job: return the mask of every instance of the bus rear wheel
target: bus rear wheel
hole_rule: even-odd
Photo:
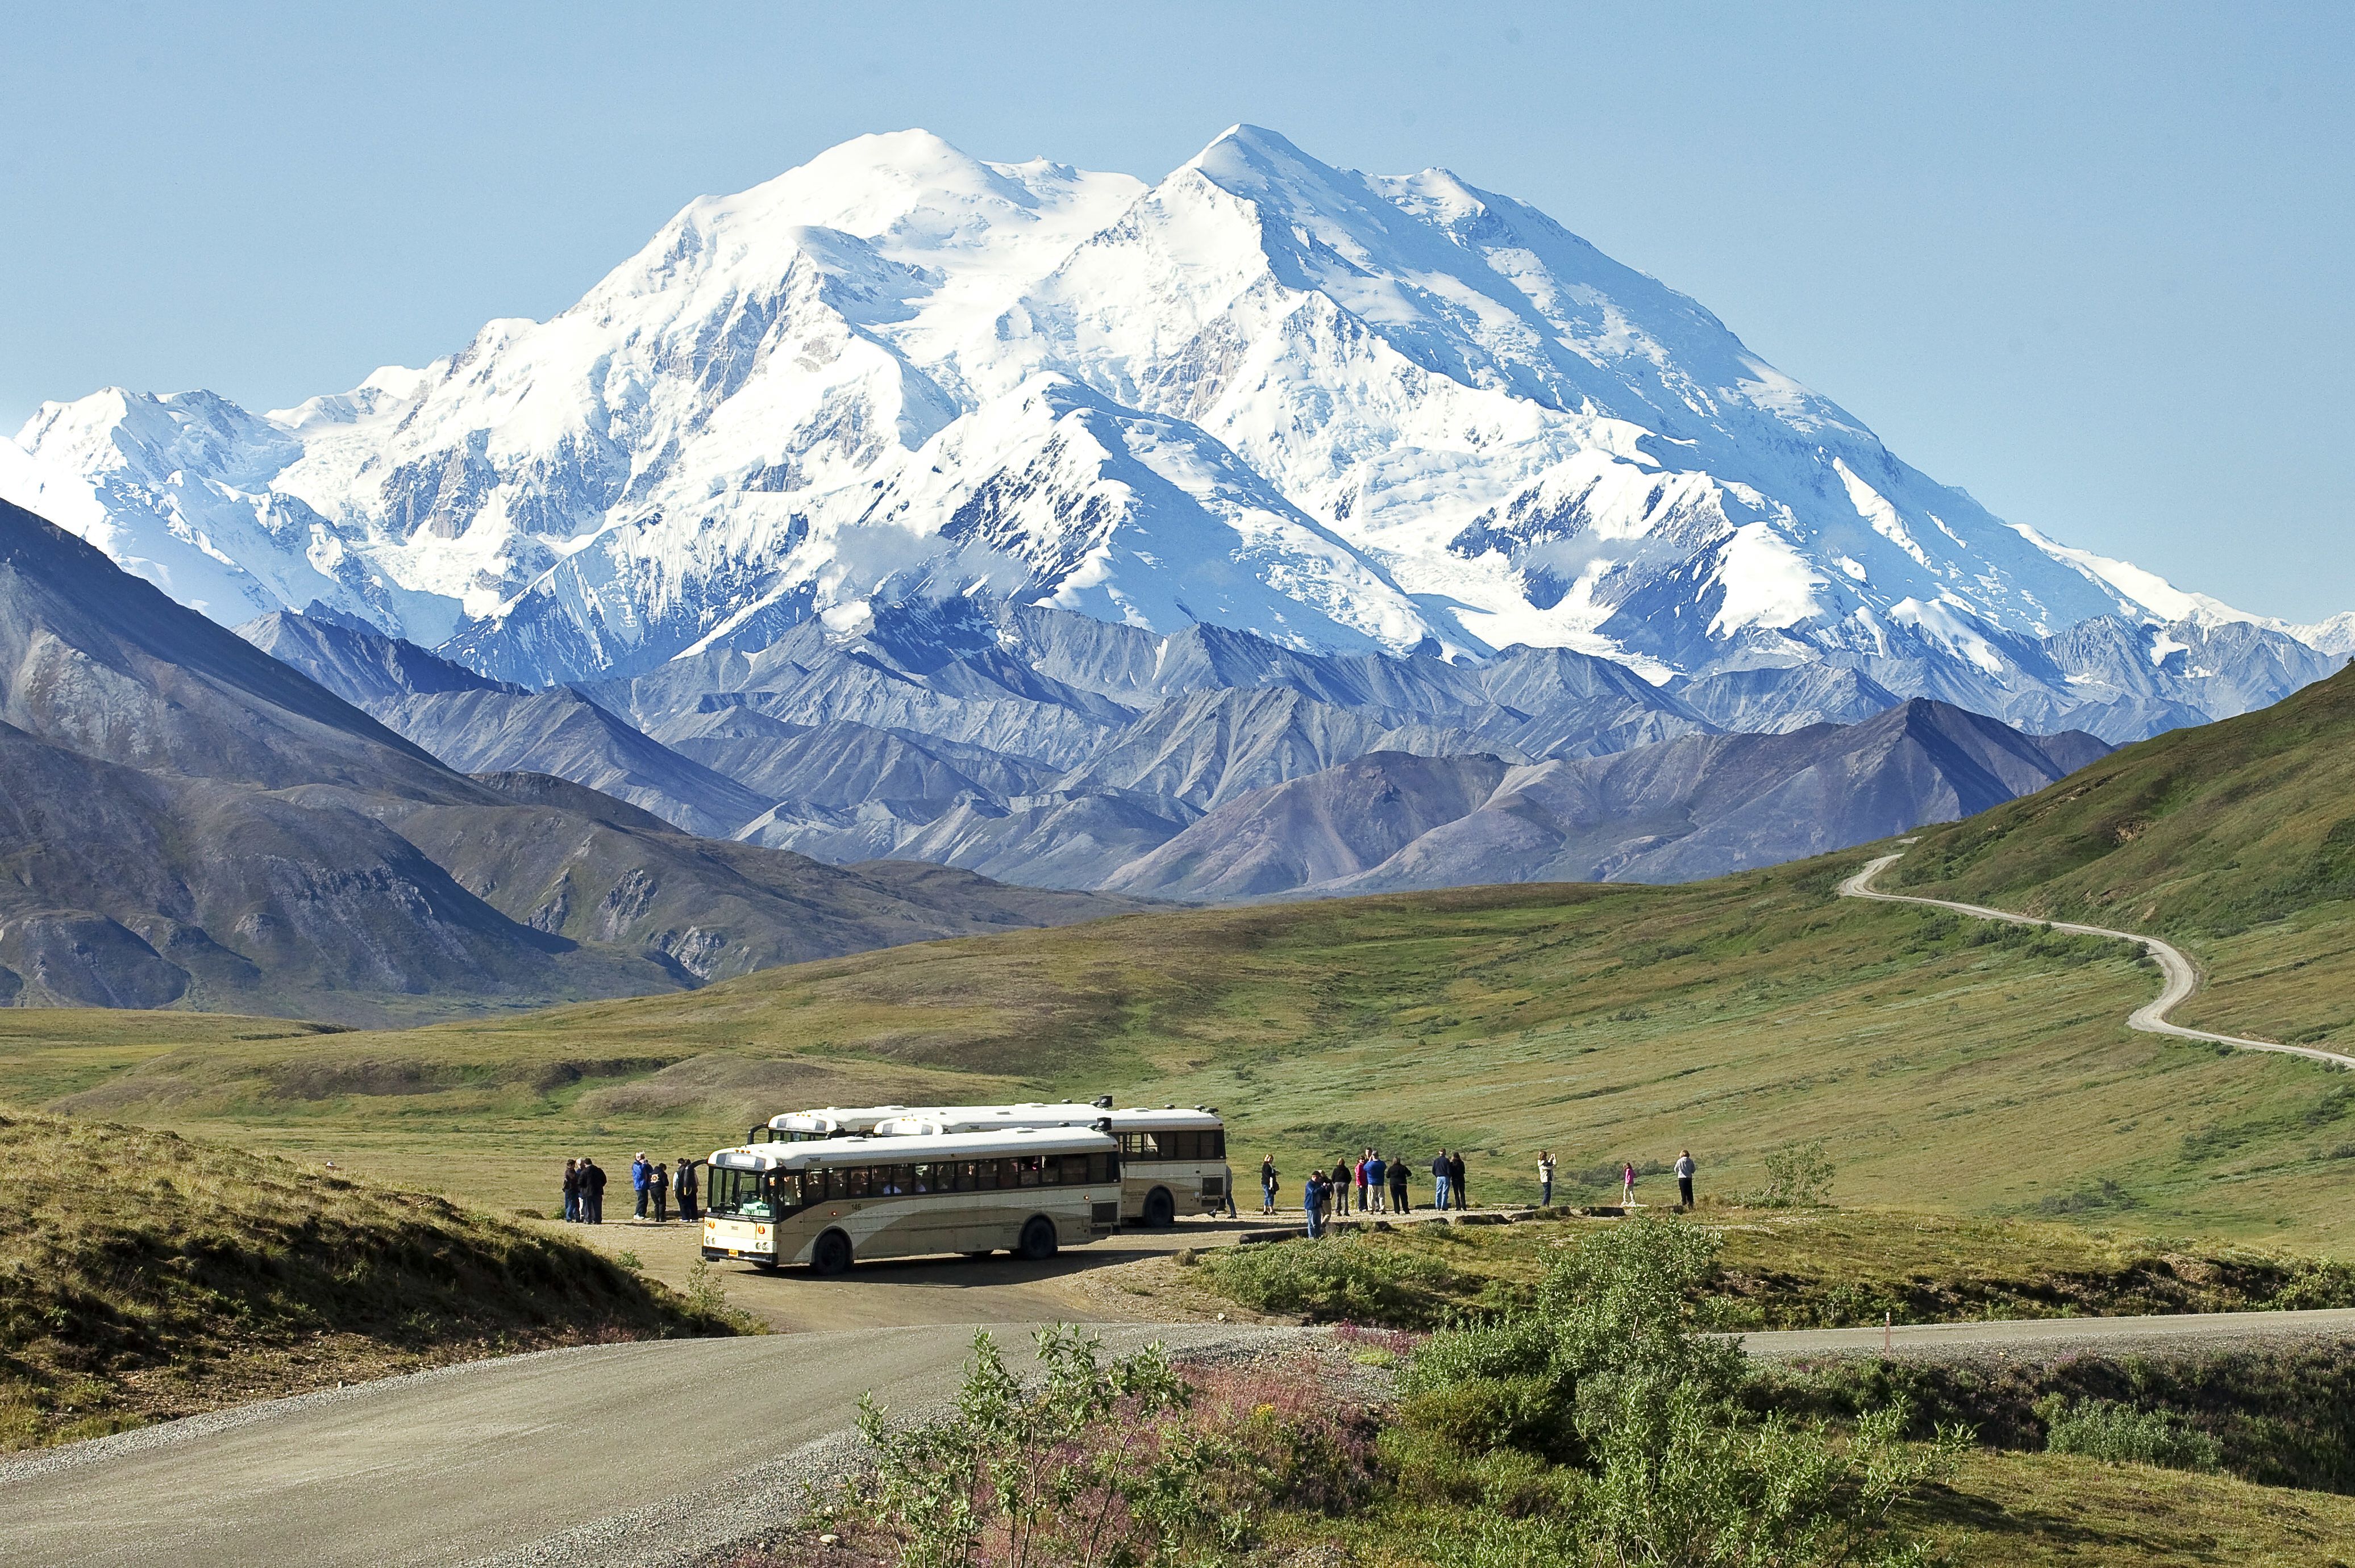
[[[1019,1256],[1028,1261],[1043,1261],[1055,1255],[1058,1249],[1058,1237],[1052,1222],[1043,1216],[1034,1216],[1023,1227],[1018,1250]]]
[[[1174,1198],[1166,1188],[1156,1188],[1146,1196],[1142,1212],[1143,1224],[1148,1228],[1156,1229],[1167,1228],[1174,1224],[1176,1217]]]
[[[837,1276],[847,1272],[853,1261],[853,1250],[848,1237],[838,1230],[831,1230],[822,1234],[813,1245],[810,1266],[814,1273],[823,1276]]]

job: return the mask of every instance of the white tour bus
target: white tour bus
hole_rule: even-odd
[[[715,1151],[709,1160],[702,1256],[714,1261],[741,1260],[767,1268],[805,1263],[820,1275],[841,1274],[856,1260],[955,1252],[977,1257],[1002,1247],[1032,1261],[1052,1256],[1060,1245],[1089,1243],[1116,1230],[1120,1213],[1120,1160],[1116,1139],[1092,1127],[1053,1126],[961,1134],[837,1138],[755,1144]]]
[[[970,1132],[996,1127],[1103,1125],[1119,1139],[1122,1168],[1122,1218],[1154,1229],[1170,1225],[1180,1213],[1215,1213],[1227,1207],[1233,1178],[1227,1163],[1223,1123],[1214,1107],[1110,1108],[1104,1105],[1024,1104],[924,1108],[877,1122],[877,1136]]]

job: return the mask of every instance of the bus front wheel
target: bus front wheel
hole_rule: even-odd
[[[1055,1255],[1058,1249],[1058,1239],[1053,1224],[1044,1216],[1035,1216],[1027,1223],[1022,1231],[1018,1251],[1020,1256],[1027,1261],[1043,1261]]]
[[[1156,1188],[1146,1199],[1143,1208],[1143,1223],[1147,1228],[1157,1229],[1167,1228],[1174,1224],[1176,1217],[1174,1198],[1166,1188]]]
[[[811,1266],[814,1273],[823,1276],[837,1276],[847,1272],[853,1262],[853,1250],[848,1237],[840,1231],[829,1231],[818,1237],[812,1249]]]

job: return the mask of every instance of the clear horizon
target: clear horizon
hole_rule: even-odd
[[[1472,6],[1437,22],[1408,6],[1149,7],[1110,16],[1075,6],[892,7],[880,21],[728,4],[656,20],[622,7],[535,5],[342,15],[261,5],[24,15],[0,63],[0,212],[19,241],[0,257],[11,352],[0,359],[0,432],[12,433],[42,399],[206,387],[258,410],[348,387],[382,363],[421,364],[455,350],[487,319],[559,312],[696,195],[743,189],[858,133],[922,125],[984,159],[1047,158],[1158,179],[1236,120],[1271,126],[1327,163],[1391,174],[1435,164],[1542,208],[1610,254],[1699,299],[1764,357],[1859,415],[1907,462],[2063,542],[2126,558],[2248,610],[2307,621],[2355,607],[2355,555],[2335,464],[2355,402],[2339,366],[2355,346],[2345,262],[2355,208],[2355,107],[2340,85],[2355,54],[2355,8],[1974,7],[1928,16],[1866,6]]]

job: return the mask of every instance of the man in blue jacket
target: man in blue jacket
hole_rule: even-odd
[[[1379,1151],[1373,1151],[1364,1164],[1366,1190],[1370,1195],[1374,1212],[1379,1213],[1384,1212],[1388,1165]]]
[[[640,1150],[634,1160],[631,1170],[632,1181],[635,1197],[635,1216],[642,1220],[646,1218],[651,1169],[646,1154]]]
[[[1320,1213],[1322,1171],[1313,1169],[1304,1182],[1304,1205],[1306,1220],[1306,1234],[1309,1239],[1316,1239],[1321,1234]]]

